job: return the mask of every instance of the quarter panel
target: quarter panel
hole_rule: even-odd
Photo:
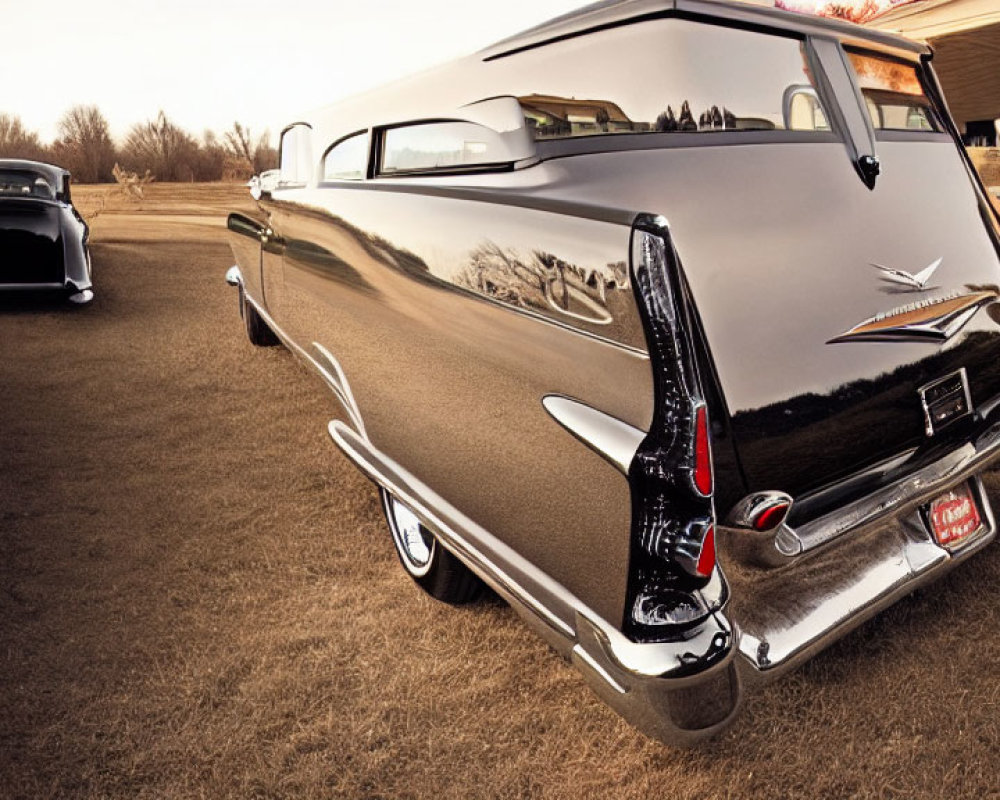
[[[259,302],[263,302],[263,288],[261,280],[261,257],[262,231],[267,227],[261,215],[247,216],[240,214],[230,214],[227,225],[229,243],[236,262],[241,271],[244,291]]]
[[[646,431],[651,417],[652,389],[648,356],[628,344],[641,340],[641,327],[627,279],[628,227],[490,203],[353,189],[324,188],[283,193],[283,209],[271,217],[284,243],[284,302],[277,321],[301,347],[318,341],[338,358],[350,383],[371,442],[465,514],[541,568],[617,627],[622,618],[628,562],[631,503],[626,477],[559,426],[541,406],[547,394],[568,395]]]
[[[71,206],[66,205],[60,208],[60,213],[63,247],[63,256],[65,280],[71,283],[78,290],[88,289],[91,285],[86,246],[86,239],[87,229],[85,224],[74,212]]]

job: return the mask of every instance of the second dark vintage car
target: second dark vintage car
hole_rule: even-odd
[[[401,564],[421,587],[446,602],[468,601],[485,581],[577,667],[599,696],[639,728],[672,744],[693,742],[730,724],[746,691],[793,668],[891,603],[980,551],[995,537],[994,517],[979,474],[1000,455],[1000,229],[948,116],[925,46],[844,23],[714,0],[626,0],[589,6],[464,59],[307,116],[283,132],[277,185],[257,187],[261,213],[229,220],[243,318],[254,344],[284,343],[321,377],[341,406],[328,431],[334,442],[379,488]]]
[[[93,299],[91,266],[88,244],[89,228],[72,204],[70,194],[70,173],[61,167],[34,161],[14,159],[0,159],[0,292],[19,291],[62,292],[70,302],[81,304]]]

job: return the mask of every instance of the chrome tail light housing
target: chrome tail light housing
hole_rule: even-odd
[[[701,381],[679,263],[664,218],[641,214],[632,228],[631,257],[636,297],[645,328],[654,382],[654,410],[651,428],[636,452],[628,472],[632,493],[632,543],[624,631],[636,641],[662,641],[678,637],[724,606],[729,590],[716,560],[714,488],[709,411]]]

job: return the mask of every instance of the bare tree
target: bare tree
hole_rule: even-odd
[[[36,132],[26,130],[21,120],[18,116],[0,112],[0,157],[44,160],[46,156],[46,148],[42,145]]]
[[[252,174],[257,174],[277,166],[277,152],[270,144],[268,131],[254,138],[248,126],[243,126],[238,121],[233,123],[233,128],[225,133],[226,147],[236,164],[244,168],[246,174],[233,176],[243,178],[248,177]]]
[[[144,187],[155,179],[148,169],[142,177],[136,173],[124,170],[116,163],[113,168],[113,176],[119,187],[120,193],[130,200],[141,202],[144,196]],[[101,211],[105,207],[101,204]]]
[[[133,125],[126,138],[122,151],[122,162],[126,169],[138,171],[149,170],[161,181],[193,181],[199,146],[192,136],[170,121],[161,109],[155,120]]]
[[[218,181],[223,179],[226,169],[227,160],[229,156],[225,145],[213,131],[207,129],[203,134],[202,141],[197,150],[195,172],[195,180],[202,181]]]
[[[78,105],[69,109],[58,122],[59,137],[52,147],[54,159],[72,172],[76,180],[83,183],[110,182],[112,178],[112,168],[116,159],[115,147],[110,135],[109,124],[96,105]]]

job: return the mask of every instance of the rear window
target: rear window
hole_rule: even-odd
[[[44,176],[34,172],[17,170],[0,170],[0,196],[34,197],[51,200],[55,199],[55,190]]]
[[[848,51],[848,58],[855,71],[873,126],[877,130],[940,131],[941,126],[925,93],[915,66],[872,55]]]
[[[674,19],[650,21],[577,37],[518,55],[524,70],[518,98],[536,140],[643,133],[743,131],[828,130],[825,112],[815,92],[801,41],[795,39]]]

